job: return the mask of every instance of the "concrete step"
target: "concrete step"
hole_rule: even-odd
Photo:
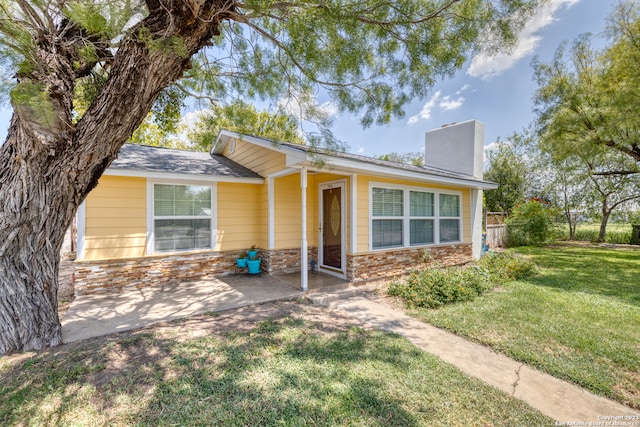
[[[306,297],[308,301],[315,305],[321,305],[326,306],[335,301],[344,299],[349,298],[355,296],[360,296],[364,294],[365,290],[360,288],[352,287],[347,287],[347,288],[309,294]]]

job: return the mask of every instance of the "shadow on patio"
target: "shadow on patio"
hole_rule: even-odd
[[[209,312],[221,311],[249,305],[284,299],[293,299],[302,297],[305,293],[300,290],[300,273],[272,276],[263,273],[256,276],[241,274],[209,279],[200,281],[171,284],[166,283],[140,289],[126,289],[116,293],[77,296],[65,314],[61,323],[64,343],[140,328],[158,322],[171,320]],[[347,283],[337,278],[319,273],[309,274],[309,293],[346,286]]]

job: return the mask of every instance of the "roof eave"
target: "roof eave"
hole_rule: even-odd
[[[143,170],[131,169],[109,168],[102,175],[111,176],[136,177],[158,179],[167,179],[179,181],[197,181],[220,182],[240,183],[251,184],[264,184],[264,178],[238,177],[214,175],[210,174],[191,174],[171,172],[164,172]]]
[[[326,168],[333,168],[354,173],[361,173],[372,175],[398,179],[402,179],[447,185],[458,186],[481,190],[488,190],[498,188],[498,184],[488,181],[443,176],[422,172],[405,170],[386,166],[369,163],[364,163],[352,160],[338,158],[330,156],[316,154],[312,156],[308,154],[305,161],[292,166],[315,168],[319,170]],[[319,162],[327,166],[318,167]]]
[[[302,150],[297,150],[272,141],[223,129],[220,132],[211,150],[211,154],[215,154],[222,155],[231,138],[251,143],[257,146],[273,150],[282,153],[286,155],[286,162],[287,166],[292,166],[306,160],[308,155]]]

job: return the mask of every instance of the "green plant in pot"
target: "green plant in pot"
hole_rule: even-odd
[[[240,253],[236,259],[236,264],[238,268],[247,268],[247,263],[248,259],[246,255],[244,253]]]
[[[246,251],[250,260],[253,259],[255,260],[257,257],[257,249],[256,245],[252,245],[250,249]]]
[[[261,259],[257,257],[257,252],[258,251],[254,250],[253,251],[249,251],[249,258],[247,261],[248,273],[251,274],[259,274],[261,271],[260,267],[261,261]]]

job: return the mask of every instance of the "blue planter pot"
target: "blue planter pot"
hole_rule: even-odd
[[[250,259],[256,259],[257,257],[257,250],[248,250],[247,252],[249,260]]]
[[[261,261],[260,259],[250,260],[247,260],[248,272],[250,274],[258,274],[261,272],[260,265]]]
[[[246,258],[237,258],[236,261],[237,267],[240,268],[246,268],[248,259]]]

